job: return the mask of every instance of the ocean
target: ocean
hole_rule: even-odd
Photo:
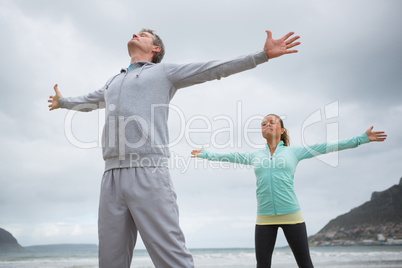
[[[402,267],[402,246],[370,246],[366,247],[314,247],[310,248],[312,257],[315,267],[346,268],[354,268],[361,267],[369,268],[374,267],[379,268],[398,267]],[[55,250],[45,249],[40,250],[36,249],[28,252],[12,253],[0,253],[0,267],[15,268],[93,268],[97,267],[97,248],[86,249],[82,248],[80,249],[59,249]],[[221,248],[217,249],[191,249],[194,259],[195,267],[224,268],[248,268],[255,267],[255,260],[254,249],[250,248]],[[289,248],[276,248],[273,257],[273,263],[272,267],[298,267]],[[135,250],[133,261],[131,267],[140,268],[149,268],[154,267],[146,251],[144,250]]]

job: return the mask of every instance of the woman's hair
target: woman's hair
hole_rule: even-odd
[[[154,30],[144,28],[139,32],[145,32],[149,33],[153,35],[153,45],[159,46],[161,48],[160,52],[155,53],[152,60],[153,63],[160,63],[162,60],[164,56],[165,52],[165,48],[164,43],[163,43],[161,38],[158,35],[154,33]]]
[[[290,146],[290,137],[289,137],[287,129],[284,126],[283,120],[277,115],[275,114],[269,114],[266,116],[274,116],[280,121],[281,127],[282,128],[284,128],[284,132],[285,133],[281,134],[281,141],[283,141],[285,147],[286,146]]]

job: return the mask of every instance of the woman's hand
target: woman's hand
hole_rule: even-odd
[[[199,153],[203,150],[204,146],[202,146],[202,148],[198,150],[194,150],[191,152],[192,156],[190,157],[194,158],[198,157]]]
[[[386,132],[380,131],[372,131],[373,127],[372,125],[365,133],[366,133],[368,137],[370,142],[377,141],[377,142],[381,142],[385,140],[387,136],[388,135],[384,134]]]

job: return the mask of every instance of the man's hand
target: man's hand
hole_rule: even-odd
[[[267,38],[265,42],[264,49],[265,52],[269,60],[270,59],[271,59],[281,56],[285,54],[297,53],[299,51],[297,50],[292,50],[290,49],[300,44],[300,42],[294,42],[301,37],[298,36],[294,37],[288,40],[288,38],[294,34],[294,32],[290,32],[281,38],[276,40],[275,41],[272,37],[272,32],[267,30],[266,32],[267,34]]]
[[[48,102],[50,103],[49,106],[49,110],[52,111],[52,110],[60,108],[59,105],[58,100],[63,97],[58,89],[58,85],[56,83],[54,87],[55,95],[53,96],[49,96],[49,98]]]
[[[372,125],[365,133],[366,133],[368,137],[370,142],[374,141],[381,142],[385,140],[387,136],[388,135],[384,134],[386,132],[380,131],[374,132],[372,131],[373,127]]]

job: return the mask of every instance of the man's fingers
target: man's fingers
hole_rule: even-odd
[[[289,54],[296,53],[299,51],[297,50],[288,50],[284,53]]]
[[[294,37],[286,41],[286,43],[287,45],[292,43],[301,37],[299,36],[295,36],[297,37]]]
[[[272,32],[268,30],[266,30],[267,36],[269,39],[272,39]]]
[[[301,44],[299,43],[301,42],[295,42],[297,43],[292,43],[287,45],[286,48],[288,49],[294,47]]]
[[[294,32],[290,32],[281,38],[284,40],[288,40],[287,39],[294,34]]]
[[[54,91],[57,93],[55,94],[59,94],[60,93],[58,89],[58,84],[55,84],[54,87]]]

